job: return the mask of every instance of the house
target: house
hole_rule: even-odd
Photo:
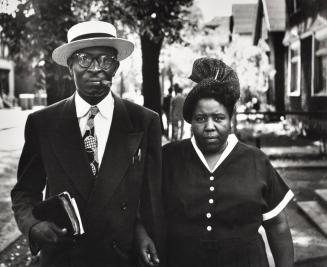
[[[285,86],[285,105],[289,111],[293,111],[298,120],[303,123],[304,127],[314,134],[322,134],[326,137],[327,129],[327,1],[323,0],[306,1],[294,0],[286,0],[286,30],[283,42],[287,50],[285,74],[286,79]]]
[[[3,43],[1,39],[1,34],[0,37],[0,98],[9,99],[13,99],[14,97],[14,89],[15,85],[14,78],[14,62],[8,59],[8,50],[6,46]],[[10,105],[9,102],[8,105]]]
[[[218,44],[221,48],[223,50],[227,47],[232,40],[232,33],[233,27],[232,20],[230,16],[218,16],[220,17],[215,17],[211,20],[203,25],[203,32],[204,36],[211,35],[211,38],[215,37],[214,41],[216,46]]]
[[[233,34],[237,34],[244,44],[248,45],[252,44],[252,39],[254,28],[255,20],[254,20],[256,12],[257,4],[233,4],[232,7],[233,30]]]
[[[285,74],[284,67],[287,50],[283,44],[286,26],[286,5],[285,0],[276,0],[272,1],[266,0],[259,0],[256,11],[253,39],[253,45],[265,45],[267,53],[269,58],[269,62],[276,71],[274,75],[270,80],[269,89],[267,92],[267,103],[275,105],[276,112],[283,113],[285,109],[284,92],[285,94]]]

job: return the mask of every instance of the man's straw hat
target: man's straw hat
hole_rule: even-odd
[[[67,61],[70,56],[75,52],[81,49],[89,47],[100,46],[114,47],[117,51],[117,59],[120,61],[130,56],[134,49],[134,44],[130,41],[126,39],[117,38],[117,34],[116,29],[112,24],[106,22],[100,21],[88,21],[86,22],[79,23],[73,26],[68,30],[67,37],[68,42],[58,47],[53,51],[52,56],[53,60],[60,65],[67,67]]]

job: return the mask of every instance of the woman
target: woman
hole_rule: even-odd
[[[277,267],[285,267],[292,266],[293,260],[293,248],[290,232],[285,214],[283,210],[294,195],[271,165],[267,157],[258,149],[239,142],[235,135],[231,134],[231,121],[236,103],[240,95],[239,82],[236,73],[221,61],[207,58],[195,61],[191,78],[198,83],[187,96],[184,104],[183,115],[185,120],[191,124],[193,138],[167,144],[163,149],[163,187],[165,208],[167,217],[167,267],[201,266],[216,267],[251,266],[264,267],[269,266],[263,241],[258,231],[261,224],[265,228],[267,236]]]

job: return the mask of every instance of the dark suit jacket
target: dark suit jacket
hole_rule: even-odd
[[[159,118],[157,114],[145,108],[122,99],[114,95],[115,104],[111,128],[97,180],[93,177],[84,148],[76,114],[75,104],[73,96],[32,114],[27,119],[25,130],[25,143],[18,167],[18,180],[11,193],[14,213],[18,226],[27,237],[31,227],[39,221],[32,215],[32,208],[42,200],[42,191],[46,187],[46,198],[67,191],[75,198],[80,211],[82,220],[86,233],[71,245],[61,246],[41,251],[41,266],[129,266],[133,264],[132,250],[136,218],[141,217],[146,228],[160,250],[162,209],[161,204],[161,132]]]

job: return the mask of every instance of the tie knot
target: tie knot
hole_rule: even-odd
[[[90,108],[90,112],[89,110],[91,116],[94,116],[92,117],[96,116],[96,115],[99,111],[99,110],[97,106],[91,106]]]

